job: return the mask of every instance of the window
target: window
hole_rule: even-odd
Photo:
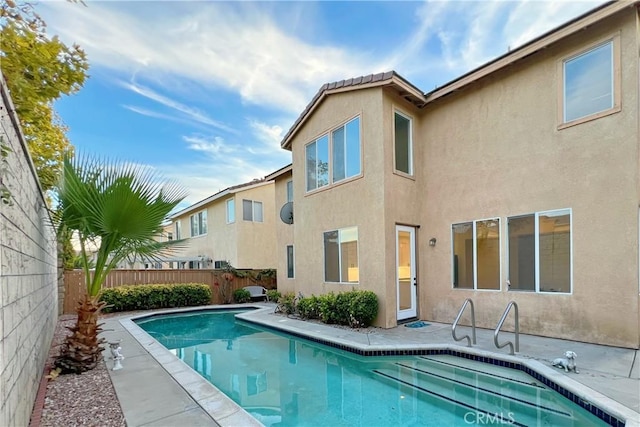
[[[481,220],[452,225],[453,259],[453,288],[467,289],[500,290],[500,219]]]
[[[167,239],[168,241],[172,241],[173,239],[173,234],[172,232],[168,232],[167,235]]]
[[[263,212],[262,203],[257,201],[248,200],[244,199],[243,202],[243,220],[248,221],[259,222],[263,222]]]
[[[305,147],[306,165],[306,188],[308,192],[357,175],[361,174],[361,150],[359,118],[358,117],[322,136],[309,144]]]
[[[619,83],[614,71],[614,40],[610,40],[587,51],[578,54],[562,62],[563,90],[562,123],[567,123],[611,110],[617,106],[616,87]]]
[[[288,245],[287,248],[287,278],[294,278],[294,249],[293,245]]]
[[[412,157],[412,141],[411,120],[407,117],[395,111],[394,137],[395,153],[395,170],[411,175],[413,174]]]
[[[177,220],[174,225],[175,229],[175,236],[177,240],[180,240],[181,238],[181,224],[180,220]]]
[[[571,213],[569,209],[550,211],[508,218],[509,290],[516,291],[552,292],[570,293],[572,280],[571,265]]]
[[[343,229],[325,232],[324,235],[324,254],[325,282],[354,283],[359,283],[358,246],[358,232],[357,227],[352,227]]]
[[[235,200],[233,199],[228,199],[226,202],[226,222],[229,223],[234,223],[235,221]]]
[[[207,211],[205,210],[190,216],[191,237],[193,237],[205,234],[207,233]]]
[[[214,268],[217,269],[223,269],[228,267],[229,265],[228,261],[224,260],[217,260],[219,261],[214,261]]]
[[[293,200],[293,182],[292,180],[288,180],[286,184],[287,198],[287,202],[292,202]]]

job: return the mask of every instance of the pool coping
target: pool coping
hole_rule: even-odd
[[[194,400],[207,413],[222,427],[242,426],[263,426],[259,421],[152,337],[134,322],[137,320],[170,314],[200,311],[246,309],[250,310],[235,316],[239,319],[273,330],[290,334],[298,337],[363,356],[423,355],[446,354],[523,371],[566,397],[604,421],[615,426],[640,426],[640,414],[595,390],[568,377],[559,371],[552,369],[538,361],[519,357],[451,344],[405,344],[387,345],[363,344],[325,334],[317,329],[333,328],[327,325],[314,325],[313,331],[298,327],[309,323],[302,320],[287,318],[280,319],[275,323],[259,318],[264,314],[273,312],[273,307],[249,304],[233,305],[194,307],[165,310],[131,316],[120,320],[120,323]]]

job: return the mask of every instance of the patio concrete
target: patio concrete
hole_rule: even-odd
[[[388,330],[373,328],[360,331],[335,327],[274,315],[274,304],[252,304],[263,309],[244,313],[238,317],[260,324],[364,349],[381,349],[448,348],[522,363],[614,415],[627,419],[626,426],[640,427],[640,358],[637,350],[620,348],[528,335],[520,334],[520,351],[514,356],[508,355],[508,346],[498,351],[493,343],[493,330],[477,329],[477,345],[467,348],[453,341],[451,334],[451,325],[427,322],[427,326],[416,328],[400,326]],[[103,336],[109,341],[120,341],[126,358],[123,362],[124,369],[109,372],[129,427],[144,426],[260,426],[261,424],[235,403],[153,339],[133,322],[132,318],[148,316],[149,312],[141,315],[113,317],[105,320]],[[550,366],[552,360],[563,355],[566,350],[576,351],[579,374],[568,373]],[[513,340],[513,333],[500,333],[500,341]],[[458,337],[468,333],[469,328],[459,327]],[[113,361],[108,359],[109,352],[105,351],[108,367],[113,367]],[[170,313],[193,309],[163,310]]]

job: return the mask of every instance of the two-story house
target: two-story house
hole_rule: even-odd
[[[274,181],[262,179],[227,188],[170,216],[171,224],[166,227],[166,237],[177,240],[184,239],[182,247],[163,260],[163,266],[171,268],[223,268],[228,261],[235,268],[258,269],[275,268],[277,264],[276,249]]]
[[[281,143],[292,155],[293,200],[295,220],[291,234],[278,244],[278,289],[307,295],[355,289],[373,290],[379,297],[380,309],[376,324],[387,328],[412,318],[451,323],[466,298],[474,299],[478,327],[494,328],[508,303],[515,300],[520,308],[520,332],[635,348],[640,347],[639,270],[639,216],[640,194],[639,141],[639,2],[611,2],[595,9],[426,94],[394,72],[366,76],[324,85],[297,119]],[[285,276],[288,259],[293,262],[291,279]]]

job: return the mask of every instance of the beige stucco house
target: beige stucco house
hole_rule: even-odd
[[[171,224],[167,225],[165,231],[167,239],[185,239],[180,248],[163,259],[161,267],[168,268],[182,268],[201,269],[222,268],[228,261],[234,268],[251,269],[268,269],[275,268],[277,264],[276,249],[274,181],[262,179],[225,189],[170,216]]]
[[[278,233],[278,289],[307,295],[354,289],[374,290],[381,304],[376,324],[386,328],[412,318],[451,323],[466,298],[474,299],[478,327],[494,328],[508,303],[515,300],[520,308],[520,332],[634,348],[640,347],[639,266],[638,256],[640,187],[639,150],[639,2],[613,2],[604,5],[426,94],[393,71],[324,85],[283,138],[282,147],[292,152],[294,226]],[[286,259],[294,259],[294,277],[287,278]],[[283,189],[276,186],[277,205],[284,202]],[[289,257],[286,246],[296,250]]]

